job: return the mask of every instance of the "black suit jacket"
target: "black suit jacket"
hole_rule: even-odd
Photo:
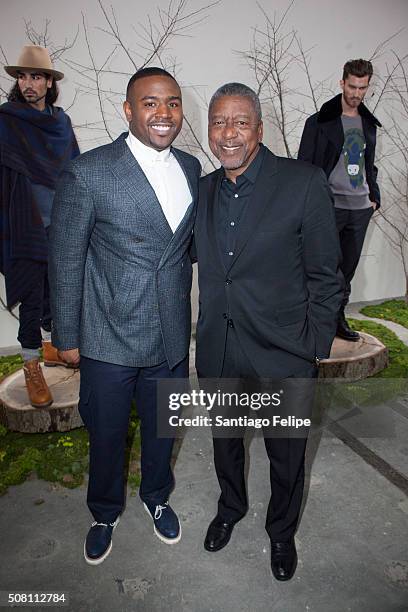
[[[339,246],[330,191],[323,171],[309,164],[275,156],[267,149],[251,199],[239,224],[235,253],[227,270],[224,266],[216,238],[214,210],[217,205],[219,186],[223,174],[221,168],[200,180],[199,200],[194,230],[195,250],[198,263],[199,289],[199,315],[197,325],[197,342],[196,365],[199,377],[217,377],[221,375],[228,323],[234,327],[243,349],[260,377],[283,377],[300,374],[309,369],[316,357],[327,358],[335,334],[338,311],[342,296],[342,283],[338,274]]]

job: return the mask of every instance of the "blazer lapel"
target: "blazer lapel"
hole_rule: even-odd
[[[161,207],[154,190],[147,179],[140,166],[131,152],[123,137],[116,142],[118,153],[116,161],[113,164],[111,170],[116,177],[122,184],[131,198],[143,213],[150,220],[151,225],[161,238],[167,242],[171,239],[173,234]]]
[[[251,198],[246,207],[243,215],[239,223],[235,247],[235,252],[228,270],[229,271],[232,267],[250,238],[257,232],[263,214],[266,208],[271,205],[277,185],[277,158],[267,149]]]
[[[192,199],[179,225],[174,233],[173,237],[179,234],[179,233],[190,220],[198,198],[198,181],[196,177],[192,160],[188,157],[181,156],[177,149],[172,148],[172,152],[177,160],[186,178]]]
[[[191,235],[192,231],[194,214],[198,197],[198,179],[194,165],[193,160],[189,157],[180,154],[180,152],[176,149],[172,148],[172,153],[173,153],[185,175],[191,195],[191,201],[182,219],[168,243],[166,248],[163,253],[159,264],[159,268],[163,266],[172,252],[188,237],[186,233]]]

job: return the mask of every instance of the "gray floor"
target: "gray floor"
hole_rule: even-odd
[[[177,485],[171,501],[181,518],[183,537],[177,546],[165,546],[153,535],[152,526],[137,497],[129,496],[126,510],[114,535],[114,546],[110,557],[99,567],[87,566],[82,557],[83,538],[89,526],[89,518],[85,504],[85,487],[70,491],[35,479],[12,489],[0,499],[1,549],[0,589],[10,591],[64,591],[70,598],[68,609],[75,611],[110,611],[122,610],[207,612],[256,611],[297,612],[301,610],[316,612],[400,612],[408,610],[408,469],[408,405],[401,400],[396,407],[378,407],[375,412],[380,424],[386,413],[392,422],[385,436],[372,430],[373,424],[370,416],[371,438],[356,438],[352,435],[358,419],[340,419],[343,442],[330,432],[330,428],[317,428],[308,443],[308,475],[303,516],[298,532],[299,567],[291,583],[276,583],[270,573],[268,540],[263,526],[268,498],[268,468],[262,439],[254,436],[249,445],[250,464],[248,478],[250,509],[243,521],[237,525],[230,543],[225,549],[215,554],[207,553],[202,546],[206,528],[216,509],[217,485],[213,469],[210,437],[206,430],[189,430],[180,449],[175,468]],[[362,410],[359,421],[368,417]]]
[[[217,553],[206,553],[202,544],[206,529],[215,512],[218,490],[213,468],[210,432],[204,429],[189,429],[181,445],[175,467],[177,485],[170,502],[180,515],[183,532],[182,542],[173,546],[164,545],[154,536],[152,526],[137,496],[128,496],[126,510],[115,533],[112,553],[101,566],[89,567],[82,557],[83,540],[91,522],[85,503],[86,487],[70,490],[34,479],[11,489],[0,500],[0,591],[66,592],[70,600],[65,609],[77,612],[114,612],[119,611],[236,612],[408,612],[408,394],[404,389],[399,398],[382,401],[379,386],[372,394],[380,398],[369,407],[326,406],[322,417],[316,419],[307,449],[307,476],[303,513],[297,536],[299,566],[293,579],[287,583],[276,583],[270,571],[268,538],[263,526],[269,497],[268,466],[262,438],[254,436],[248,442],[248,486],[250,505],[249,514],[236,526],[229,546]]]

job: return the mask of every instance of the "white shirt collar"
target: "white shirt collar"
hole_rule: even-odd
[[[171,151],[170,146],[162,151],[157,151],[151,147],[149,147],[143,143],[133,135],[133,134],[129,129],[128,139],[130,147],[137,159],[150,165],[152,165],[158,162],[163,162],[167,163],[170,161]]]

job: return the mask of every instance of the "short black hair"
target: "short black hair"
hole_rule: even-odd
[[[343,76],[342,80],[346,80],[349,75],[361,78],[368,75],[370,81],[373,74],[373,68],[372,64],[369,60],[365,60],[360,58],[360,59],[349,60],[345,64],[343,68]]]
[[[126,91],[126,98],[128,98],[131,89],[135,81],[142,78],[152,76],[163,76],[168,77],[172,79],[177,83],[177,82],[173,75],[168,72],[160,67],[147,67],[139,70],[131,77],[128,83]]]

